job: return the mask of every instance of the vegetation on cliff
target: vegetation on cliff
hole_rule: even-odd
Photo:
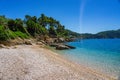
[[[11,19],[7,18],[4,16],[0,16],[0,41],[6,41],[4,40],[14,39],[19,37],[23,39],[26,38],[31,38],[29,37],[36,38],[45,39],[46,37],[55,38],[61,37],[66,38],[74,37],[76,35],[72,34],[69,34],[73,31],[66,30],[64,25],[60,24],[60,22],[55,19],[51,17],[46,16],[43,14],[42,13],[40,17],[38,17],[34,16],[26,15],[24,20],[20,19],[21,18]]]
[[[68,39],[73,38],[81,38],[85,39],[98,38],[96,39],[105,38],[120,38],[120,29],[118,30],[113,30],[100,32],[96,34],[88,34],[90,33],[80,34],[67,29],[66,30],[64,25],[63,25],[57,20],[52,17],[49,17],[43,14],[42,13],[40,17],[39,17],[27,15],[25,16],[24,20],[20,19],[21,18],[11,19],[7,18],[4,16],[0,16],[0,41],[4,41],[18,38],[26,39],[27,38],[35,38],[39,39],[46,40],[46,38],[64,38],[68,40]]]

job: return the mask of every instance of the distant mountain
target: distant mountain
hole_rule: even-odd
[[[116,38],[120,38],[120,29],[116,30],[113,30],[103,31],[96,34],[88,34],[90,33],[81,34],[83,39],[92,39],[90,38],[98,39],[105,38],[105,39],[109,38],[112,39]],[[80,36],[80,38],[81,38],[81,37]]]

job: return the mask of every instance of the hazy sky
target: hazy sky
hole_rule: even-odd
[[[39,17],[41,13],[43,13],[48,16],[52,16],[54,18],[58,20],[64,25],[67,27],[65,28],[81,33],[81,32],[86,33],[95,33],[101,31],[109,30],[114,29],[119,29],[120,27],[120,4],[119,0],[0,0],[0,15],[6,15],[6,17],[13,18],[19,18],[17,17],[24,19],[24,16],[27,14],[34,16],[34,15],[38,17]]]

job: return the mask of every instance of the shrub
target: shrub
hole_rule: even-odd
[[[5,28],[2,26],[0,26],[0,40],[3,41],[8,39],[7,35],[5,31]]]
[[[25,38],[29,38],[30,37],[26,34],[19,31],[16,31],[15,34],[19,37],[23,39]]]

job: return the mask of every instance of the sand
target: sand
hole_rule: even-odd
[[[114,79],[110,77],[94,71],[89,69],[84,66],[81,66],[66,59],[60,55],[45,48],[43,48],[38,45],[21,45],[14,47],[14,46],[7,48],[9,49],[4,48],[0,49],[0,80],[114,80]]]

